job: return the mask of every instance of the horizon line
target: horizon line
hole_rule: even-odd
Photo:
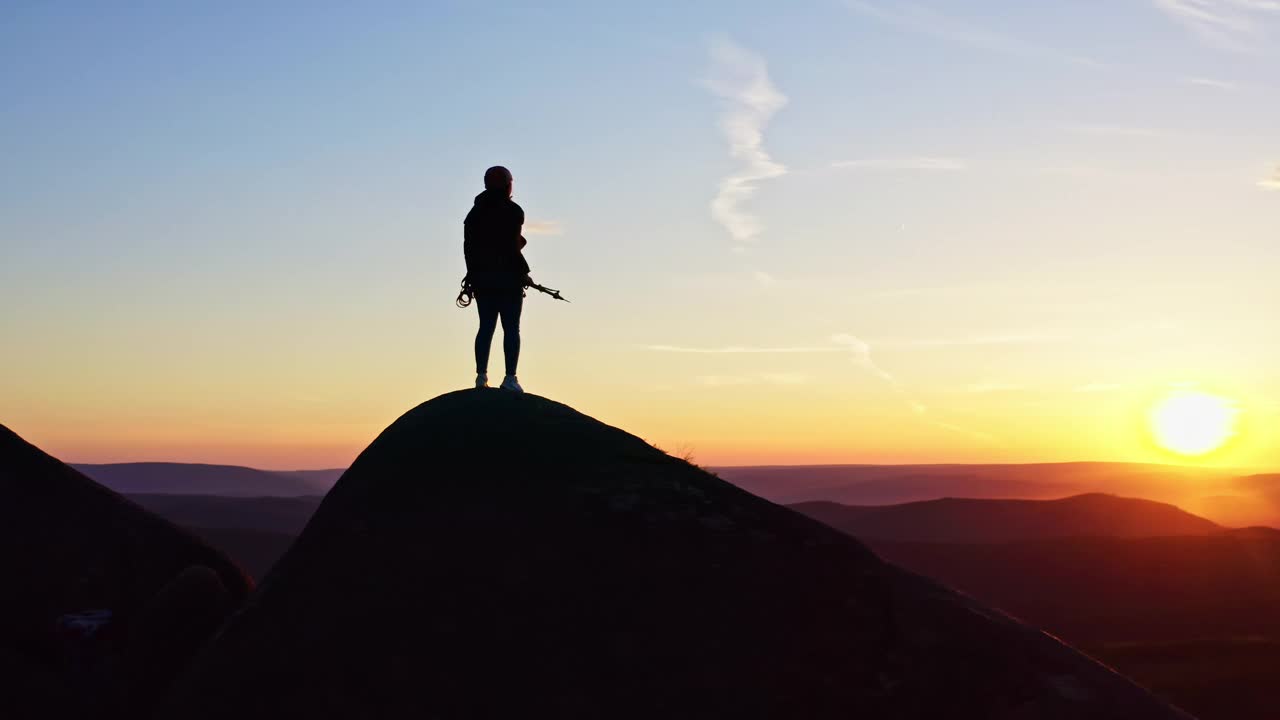
[[[855,467],[1025,467],[1063,465],[1130,465],[1189,470],[1221,471],[1260,474],[1280,473],[1280,468],[1252,467],[1248,466],[1121,460],[1039,460],[1018,462],[879,462],[788,463],[710,464],[692,463],[709,470],[724,469],[777,469],[794,468],[801,469]],[[269,473],[321,472],[341,471],[345,473],[351,465],[310,468],[267,468],[241,464],[170,460],[131,460],[108,462],[77,461],[62,461],[69,466],[110,466],[150,464],[237,468]]]

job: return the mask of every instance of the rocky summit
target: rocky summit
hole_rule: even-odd
[[[547,399],[492,390],[470,390],[444,395],[414,408],[384,431],[341,478],[300,537],[247,602],[194,661],[161,713],[166,718],[772,718],[1170,719],[1187,717],[1110,670],[1054,639],[927,580],[889,565],[854,539],[788,509],[760,499],[635,437]]]

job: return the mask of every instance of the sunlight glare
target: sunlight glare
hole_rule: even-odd
[[[1151,430],[1158,444],[1167,450],[1187,456],[1203,455],[1221,447],[1236,434],[1236,421],[1239,411],[1234,402],[1222,397],[1194,390],[1178,390],[1159,402],[1150,413]]]

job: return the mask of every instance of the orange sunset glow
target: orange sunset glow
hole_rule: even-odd
[[[668,2],[223,2],[208,3],[5,2],[0,10],[0,561],[0,720],[281,720],[285,718],[650,720],[815,719],[1277,720],[1280,709],[1280,0]]]

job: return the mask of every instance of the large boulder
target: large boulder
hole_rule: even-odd
[[[0,707],[24,709],[16,717],[83,717],[91,707],[95,716],[137,717],[168,690],[168,682],[229,614],[242,603],[252,586],[246,575],[229,559],[188,533],[101,486],[0,426],[0,569],[6,582],[0,596],[0,666],[8,669],[0,680]]]
[[[1102,719],[1185,718],[1132,683],[1065,645],[965,597],[883,562],[857,541],[799,514],[755,497],[634,437],[544,398],[478,389],[444,395],[407,412],[362,453],[246,606],[199,656],[161,715],[172,718],[513,718],[651,718],[660,717]]]

